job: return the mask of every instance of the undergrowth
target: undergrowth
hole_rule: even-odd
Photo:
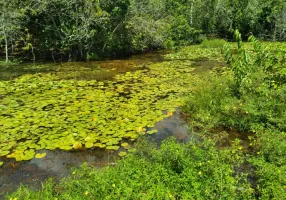
[[[213,141],[206,141],[199,143],[192,141],[188,144],[178,144],[173,137],[163,142],[161,147],[157,149],[146,142],[141,142],[137,147],[137,152],[129,155],[118,163],[116,167],[109,167],[98,170],[84,165],[80,168],[75,169],[70,177],[63,180],[58,186],[51,181],[45,183],[42,190],[37,192],[28,189],[22,186],[19,190],[7,198],[28,199],[132,199],[225,199],[253,199],[253,190],[250,185],[246,180],[245,174],[235,173],[235,166],[239,166],[242,162],[241,151],[239,147],[239,143],[235,142],[232,147],[221,150],[217,150]]]
[[[255,190],[255,199],[286,199],[286,133],[286,86],[285,81],[286,71],[285,58],[286,54],[284,49],[275,49],[263,48],[259,41],[251,35],[249,39],[253,46],[252,50],[247,48],[242,44],[240,32],[236,31],[237,47],[237,54],[231,54],[230,48],[226,45],[224,48],[225,57],[229,68],[211,72],[198,76],[193,83],[195,89],[189,98],[183,110],[190,114],[190,122],[195,132],[203,132],[220,128],[237,130],[243,134],[249,132],[256,133],[250,144],[255,149],[243,158],[253,171],[249,171],[250,176],[254,178],[252,186]]]

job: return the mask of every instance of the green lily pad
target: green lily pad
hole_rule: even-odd
[[[133,153],[134,153],[138,150],[136,148],[132,148],[128,150],[128,152]]]
[[[121,147],[117,146],[107,146],[106,149],[111,150],[117,150]]]
[[[0,156],[5,156],[9,154],[11,152],[9,151],[0,151]]]
[[[46,155],[46,153],[37,153],[35,156],[35,158],[40,159],[45,157]]]
[[[127,155],[127,153],[123,151],[118,154],[120,157],[125,157],[123,156]]]
[[[155,129],[153,130],[147,131],[148,134],[153,134],[158,132],[159,131]]]
[[[82,146],[81,142],[76,142],[73,144],[73,148],[76,149],[81,149],[82,147]]]
[[[122,143],[121,145],[122,147],[126,147],[130,145],[127,143]]]
[[[85,145],[86,148],[92,148],[94,146],[92,142],[86,142]]]

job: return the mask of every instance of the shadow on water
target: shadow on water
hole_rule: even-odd
[[[165,61],[164,55],[168,52],[164,51],[156,51],[153,52],[137,55],[132,56],[127,59],[123,59],[102,61],[78,62],[54,63],[36,63],[35,65],[28,63],[10,66],[6,67],[0,66],[0,80],[11,80],[20,76],[27,74],[45,73],[49,73],[53,74],[57,76],[61,79],[66,79],[103,80],[109,79],[117,74],[122,73],[129,71],[137,70],[139,68],[135,66],[141,67],[150,63],[161,62]]]

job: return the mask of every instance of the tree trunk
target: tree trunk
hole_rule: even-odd
[[[9,60],[8,55],[8,40],[6,34],[4,34],[5,36],[5,46],[6,58],[6,62],[7,64]]]
[[[8,55],[8,40],[5,28],[4,23],[3,21],[2,28],[5,40],[5,48],[6,58],[6,62],[7,64],[9,60]]]
[[[32,49],[33,61],[33,65],[35,65],[35,58],[36,60],[34,52],[34,47],[32,45]]]
[[[277,27],[276,23],[278,22],[275,22],[274,25],[273,39],[273,41],[276,41]],[[277,21],[277,20],[276,19],[276,21]]]
[[[191,3],[190,16],[190,26],[194,25],[193,24],[193,10],[194,2]]]

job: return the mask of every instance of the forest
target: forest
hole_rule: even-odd
[[[167,200],[217,199],[224,200],[286,200],[286,0],[84,0],[0,0],[0,199],[15,200],[90,200],[94,199]]]
[[[285,2],[281,0],[164,0],[108,0],[102,1],[96,0],[1,0],[0,5],[0,33],[1,55],[6,57],[6,62],[13,59],[40,60],[72,61],[89,60],[95,60],[106,58],[122,57],[139,52],[145,52],[154,49],[160,49],[199,43],[208,35],[232,40],[234,30],[239,29],[245,40],[252,33],[257,37],[264,40],[282,41],[286,39],[286,24]]]

